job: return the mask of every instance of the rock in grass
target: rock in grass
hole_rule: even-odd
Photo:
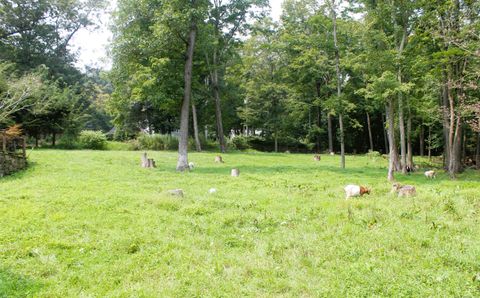
[[[172,190],[169,190],[168,193],[173,196],[182,197],[184,196],[183,190],[181,189],[176,189]]]

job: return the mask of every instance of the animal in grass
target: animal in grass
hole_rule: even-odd
[[[188,166],[190,170],[193,170],[195,166],[196,165],[192,162],[189,162]]]
[[[413,166],[407,165],[406,167],[406,171],[409,176],[410,174],[411,173],[415,171],[415,170]]]
[[[216,155],[218,156],[215,156],[215,163],[224,163],[224,162],[221,156],[220,155]]]
[[[424,173],[425,177],[426,177],[430,179],[436,178],[436,172],[434,170],[430,170],[428,171],[427,171]]]
[[[365,194],[370,194],[371,190],[363,186],[355,185],[348,185],[344,188],[346,195],[346,199],[353,197],[361,196]]]
[[[404,197],[415,196],[416,194],[416,189],[414,186],[410,185],[402,185],[398,183],[394,183],[392,186],[392,193],[398,193],[399,198],[400,197]]]
[[[320,161],[321,160],[321,156],[317,154],[315,156],[314,154],[313,160],[316,161]]]

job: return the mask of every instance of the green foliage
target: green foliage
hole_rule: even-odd
[[[104,133],[100,131],[95,131],[85,130],[80,132],[78,140],[79,143],[82,148],[89,149],[99,150],[104,149],[107,143],[107,139]]]
[[[236,136],[230,139],[229,140],[228,147],[237,150],[243,150],[250,149],[250,146],[248,142],[248,138],[244,136]]]
[[[157,134],[147,134],[143,133],[138,136],[137,140],[139,145],[139,149],[144,150],[174,150],[178,149],[179,140],[177,136]]]
[[[381,158],[382,156],[380,152],[376,151],[369,150],[367,154],[366,155],[368,158],[374,162],[375,162]]]

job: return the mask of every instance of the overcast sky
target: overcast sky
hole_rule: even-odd
[[[109,41],[111,38],[111,33],[108,28],[110,20],[110,14],[108,13],[101,21],[102,23],[99,28],[88,30],[84,29],[78,32],[74,37],[72,41],[72,46],[78,53],[78,59],[77,66],[82,68],[85,65],[104,68],[109,68],[111,63],[107,57],[107,48]],[[284,0],[269,0],[272,11],[272,17],[275,21],[279,19],[281,12],[281,4]],[[112,11],[115,7],[116,0],[110,0],[110,6],[109,11]]]

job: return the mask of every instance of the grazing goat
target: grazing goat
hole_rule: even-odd
[[[403,185],[403,186],[398,183],[394,183],[392,186],[392,193],[398,193],[398,197],[402,197],[405,196],[407,197],[416,195],[416,189],[414,186],[410,185]]]
[[[195,166],[196,165],[192,162],[189,162],[188,166],[189,168],[189,170],[193,170]]]
[[[221,156],[220,155],[216,155],[218,156],[215,156],[215,163],[224,163],[224,162]]]
[[[316,154],[318,155],[314,155],[313,159],[315,160],[313,161],[320,161],[321,159],[320,155]]]
[[[354,185],[348,185],[344,188],[346,195],[346,199],[350,198],[351,197],[361,196],[364,194],[370,194],[370,189],[367,188],[362,186]]]
[[[428,170],[430,171],[426,171],[424,174],[427,178],[431,179],[436,178],[436,172],[433,170]]]

